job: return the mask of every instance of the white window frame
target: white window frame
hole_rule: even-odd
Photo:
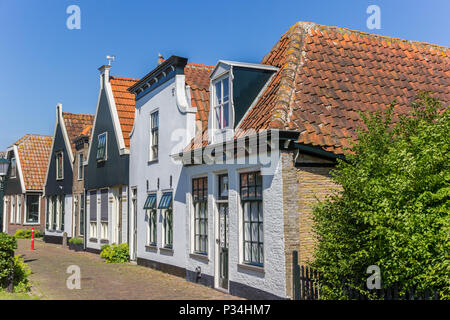
[[[83,164],[84,158],[84,153],[82,152],[81,151],[78,155],[78,181],[81,181],[83,179],[84,173],[84,168]]]
[[[21,195],[17,196],[16,197],[16,224],[20,224],[20,219],[22,203],[22,199]]]
[[[10,198],[10,224],[14,224],[15,222],[15,195],[11,195]]]
[[[158,213],[156,208],[154,209],[147,209],[146,212],[148,218],[147,231],[147,245],[149,246],[156,247],[157,245],[157,229],[158,221],[157,217]],[[152,215],[155,215],[155,224],[153,224]],[[154,231],[154,235],[155,237],[154,241],[152,241],[153,233],[152,231]]]
[[[174,220],[173,207],[173,203],[170,208],[166,209],[162,209],[163,221],[162,226],[163,236],[162,238],[163,248],[173,250],[174,243]],[[169,211],[171,211],[172,217],[172,226],[171,224],[172,230],[171,229],[172,238],[172,243],[170,244],[168,243],[167,234],[166,236],[167,228],[167,215]]]
[[[158,108],[150,113],[149,137],[149,161],[155,161],[158,159],[159,153],[159,145],[160,137],[159,122],[160,124],[159,117],[160,119],[159,110]],[[153,129],[153,118],[156,114],[157,122],[156,130],[157,136],[157,140],[158,140],[156,145],[155,144],[153,134],[154,130]],[[156,152],[154,150],[155,145],[156,146]]]
[[[99,160],[97,156],[97,159],[98,162],[107,161],[108,155],[107,157],[108,151],[108,132],[103,132],[97,136],[97,155],[98,155],[98,146],[100,141],[99,141],[101,136],[105,136],[105,150],[103,158],[100,159]]]
[[[108,240],[108,222],[106,221],[100,221],[100,227],[101,231],[100,238],[102,240]]]
[[[233,127],[232,123],[232,119],[233,119],[231,89],[230,72],[226,72],[226,73],[213,80],[212,81],[212,106],[211,111],[212,109],[214,128],[217,130],[224,131]],[[226,101],[223,100],[224,95],[223,92],[223,84],[220,85],[221,91],[221,100],[216,106],[216,84],[226,79],[228,80],[228,100]],[[228,121],[227,126],[223,126],[223,121],[224,117],[223,106],[228,103]],[[222,121],[220,124],[217,117],[216,109],[220,108],[220,112]]]
[[[24,224],[29,225],[36,225],[40,224],[41,205],[41,195],[37,194],[27,194],[26,196],[25,194],[24,213]],[[28,219],[28,208],[27,201],[29,196],[37,196],[38,198],[38,218],[37,222],[29,222]]]
[[[97,222],[91,222],[90,220],[90,223],[89,238],[96,239],[97,239]]]
[[[63,180],[64,178],[64,155],[63,151],[58,151],[55,153],[56,157],[56,180]],[[58,176],[59,168],[59,163],[58,158],[60,154],[61,156],[61,177]]]
[[[191,253],[195,254],[208,256],[209,252],[209,201],[208,203],[209,193],[208,185],[209,183],[209,176],[198,176],[191,178],[191,195],[192,203],[191,208],[192,212],[191,217],[191,240]],[[202,200],[195,200],[194,180],[198,181],[206,179],[206,194]],[[197,235],[205,237],[205,251],[202,251],[198,248],[201,247],[200,240],[199,241],[199,247],[197,247],[196,242],[196,237]],[[205,220],[206,226],[205,234],[201,234],[197,227],[197,220],[199,220],[199,227],[201,220]],[[196,214],[200,212],[198,210],[201,204],[205,205],[205,218],[202,218]],[[202,190],[205,191],[205,189],[203,186]],[[198,187],[197,190],[200,190]]]

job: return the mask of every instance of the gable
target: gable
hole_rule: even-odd
[[[114,121],[110,109],[109,100],[107,94],[107,90],[101,89],[99,97],[98,107],[89,146],[88,163],[85,169],[85,188],[88,190],[102,187],[118,185],[128,185],[128,168],[129,154],[120,155],[120,153],[114,125]],[[106,143],[107,153],[107,160],[102,162],[97,162],[98,136],[107,131],[107,139]]]

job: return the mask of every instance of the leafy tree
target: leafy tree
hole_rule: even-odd
[[[361,114],[365,128],[358,131],[358,139],[346,153],[346,161],[340,161],[331,177],[341,188],[324,201],[318,202],[313,214],[315,223],[314,230],[318,239],[313,266],[322,274],[321,289],[322,297],[328,299],[346,299],[345,286],[349,286],[362,293],[369,293],[366,287],[368,265],[377,265],[381,271],[382,286],[386,288],[398,284],[405,288],[415,288],[417,293],[428,290],[438,290],[443,298],[450,298],[450,264],[449,259],[450,237],[450,127],[449,106],[443,108],[440,102],[428,93],[420,93],[412,105],[410,115],[394,117],[394,103],[386,110],[370,115]]]

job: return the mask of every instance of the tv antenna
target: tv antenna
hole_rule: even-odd
[[[106,56],[106,58],[108,61],[108,65],[110,66],[112,61],[115,61],[115,57],[114,55],[110,56],[108,56],[110,55]]]

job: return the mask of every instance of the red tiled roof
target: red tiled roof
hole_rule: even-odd
[[[51,136],[32,134],[27,134],[16,142],[13,144],[17,146],[19,159],[24,180],[25,188],[27,190],[43,190],[49,157],[50,156],[53,138]]]
[[[299,142],[318,147],[337,154],[342,154],[345,146],[349,146],[348,139],[354,140],[356,136],[356,128],[362,124],[358,111],[371,112],[385,108],[396,99],[395,114],[408,114],[410,105],[421,90],[429,91],[446,105],[450,102],[450,66],[449,61],[450,49],[446,47],[370,34],[343,28],[323,26],[312,23],[299,22],[290,28],[263,59],[261,63],[280,68],[268,85],[254,106],[246,115],[236,130],[236,137],[244,136],[249,129],[258,131],[269,129],[295,130],[300,132]],[[198,134],[187,150],[208,145],[207,131],[203,131],[203,140]]]
[[[129,136],[133,127],[134,120],[135,114],[135,98],[133,94],[126,90],[140,79],[111,76],[110,81],[114,97],[122,133],[126,148],[130,148],[130,138]]]
[[[62,115],[66,129],[70,145],[72,149],[72,153],[75,154],[75,146],[73,142],[79,135],[81,135],[85,128],[89,126],[92,127],[93,122],[94,118],[94,115],[84,114],[76,114],[74,113],[62,112]]]
[[[450,102],[450,79],[449,48],[418,42],[386,37],[335,27],[299,22],[288,30],[273,48],[263,59],[261,64],[277,65],[280,69],[256,104],[243,120],[238,129],[245,130],[250,128],[257,130],[273,128],[300,131],[299,142],[320,147],[325,150],[339,154],[343,154],[343,148],[348,145],[348,138],[356,139],[356,127],[362,124],[358,111],[371,112],[385,108],[396,98],[395,114],[406,114],[419,91],[430,91],[446,105]]]
[[[208,123],[209,105],[209,91],[210,75],[215,66],[199,64],[191,63],[187,63],[184,69],[186,84],[190,86],[191,90],[191,106],[197,108],[196,120],[198,124],[200,120],[202,128],[207,128]],[[200,127],[200,124],[197,126]]]

